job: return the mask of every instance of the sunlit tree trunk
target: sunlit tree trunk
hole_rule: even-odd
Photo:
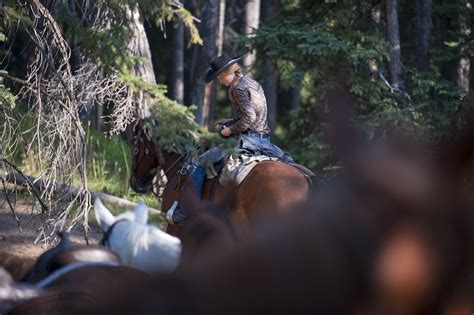
[[[472,10],[471,1],[469,0],[460,0],[463,8],[459,16],[460,31],[463,37],[460,39],[461,45],[460,49],[461,57],[458,62],[457,69],[457,84],[461,87],[467,92],[469,92],[469,88],[470,82],[469,78],[470,76],[470,61],[469,57],[464,56],[468,48],[466,41],[471,32],[471,28],[469,23],[470,17],[470,11]]]
[[[260,0],[246,0],[245,11],[245,35],[251,34],[254,30],[258,28],[260,16]],[[256,52],[251,52],[244,58],[243,63],[244,67],[248,69],[250,67],[254,64],[256,57]]]
[[[127,6],[126,8],[127,14],[130,19],[130,27],[133,32],[133,35],[129,44],[128,49],[131,55],[140,56],[144,62],[136,62],[133,68],[134,74],[142,78],[149,83],[156,83],[151,56],[150,48],[138,7],[137,5],[132,9]],[[150,116],[147,98],[142,94],[138,96],[137,105],[141,118]]]
[[[302,78],[299,77],[295,79],[294,86],[292,87],[291,94],[291,104],[290,102],[291,109],[292,111],[296,110],[300,107],[301,95]]]
[[[216,43],[219,24],[220,0],[209,0],[204,2],[204,4],[201,10],[201,23],[199,31],[204,43],[205,44],[197,49],[197,60],[194,72],[193,92],[192,103],[196,105],[197,109],[195,113],[197,122],[202,125],[207,125],[209,122],[209,114],[211,106],[211,102],[215,101],[215,88],[212,86],[216,83],[206,85],[204,78],[211,62],[217,55],[217,50]]]
[[[267,102],[268,124],[273,131],[276,125],[277,115],[277,94],[278,74],[276,68],[273,63],[271,59],[264,55],[262,58],[262,67],[263,71],[262,82],[262,86],[265,92]],[[261,20],[262,24],[268,23],[275,14],[276,8],[275,1],[271,0],[262,0],[261,7]]]
[[[184,26],[181,21],[178,26],[174,30],[172,48],[172,60],[171,77],[169,91],[169,97],[175,100],[180,103],[184,103],[184,37]]]
[[[432,0],[416,0],[416,45],[415,66],[418,70],[423,71],[428,71],[429,67],[429,54],[431,42],[432,22]]]
[[[204,121],[203,123],[206,128],[209,128],[215,120],[216,100],[216,80],[206,85],[205,91],[204,106]],[[216,37],[216,46],[217,56],[222,55],[223,51],[224,34],[225,20],[225,7],[226,5],[225,0],[220,0],[218,19],[218,27]]]
[[[386,0],[387,31],[387,35],[389,43],[389,47],[390,59],[389,64],[390,76],[390,80],[393,87],[398,88],[401,86],[401,70],[402,66],[401,59],[401,52],[399,32],[399,24],[398,13],[397,0]]]
[[[195,44],[190,46],[185,45],[184,59],[185,59],[184,66],[184,78],[185,82],[184,87],[184,104],[188,106],[193,104],[194,78],[194,74],[196,66],[197,60],[197,56],[198,50],[200,46]],[[196,9],[195,0],[185,0],[185,8],[195,16],[199,16],[200,14]],[[185,43],[188,39],[185,35]]]
[[[224,34],[225,28],[225,17],[226,1],[224,0],[220,0],[219,17],[219,25],[216,43],[217,49],[217,54],[218,56],[222,55],[223,51]]]

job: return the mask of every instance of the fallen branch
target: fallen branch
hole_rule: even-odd
[[[80,188],[74,187],[58,184],[48,184],[43,181],[44,180],[32,178],[31,176],[21,175],[15,172],[10,172],[5,177],[5,181],[19,185],[23,185],[31,183],[37,189],[41,190],[47,188],[60,193],[67,195],[75,196],[82,193]],[[129,209],[133,209],[138,204],[128,200],[100,192],[96,192],[90,191],[92,202],[98,197],[103,201],[110,204]],[[158,214],[162,214],[162,211],[154,208],[149,208],[150,212]]]
[[[17,173],[15,173],[17,178],[22,181],[22,184],[28,184],[32,190],[34,194],[41,206],[42,212],[43,213],[48,213],[48,210],[49,211],[47,206],[40,196],[40,194],[36,191],[35,186],[28,176],[23,174],[19,168],[15,165],[7,160],[2,158],[0,158],[0,162],[4,163],[5,164],[14,169]],[[13,182],[15,184],[16,182],[17,181]]]

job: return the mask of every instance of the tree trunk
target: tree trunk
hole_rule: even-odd
[[[423,71],[428,71],[429,67],[429,54],[431,42],[432,22],[432,0],[416,0],[416,44],[415,65],[418,70]]]
[[[209,111],[212,106],[211,102],[215,102],[212,90],[212,83],[206,87],[205,76],[211,61],[216,58],[217,52],[216,42],[219,23],[219,14],[220,0],[209,0],[204,2],[201,13],[201,23],[199,31],[204,43],[204,45],[197,48],[197,60],[194,72],[192,100],[192,103],[198,107],[195,113],[197,124],[206,125],[209,123]]]
[[[197,56],[197,51],[200,46],[196,44],[189,46],[185,44],[185,51],[184,58],[187,62],[184,62],[184,77],[185,81],[184,88],[184,104],[188,106],[193,105],[194,80],[194,74]],[[195,16],[199,16],[200,14],[196,8],[195,1],[193,0],[185,0],[185,8]],[[187,36],[185,36],[187,42]],[[184,34],[187,35],[187,33]]]
[[[277,70],[272,61],[268,56],[264,55],[262,61],[262,67],[263,71],[262,84],[265,94],[267,103],[268,122],[271,129],[273,131],[276,125],[277,115],[277,93],[278,75]],[[261,20],[262,24],[266,24],[274,17],[276,9],[275,1],[271,0],[262,0],[261,7]]]
[[[295,79],[295,83],[293,87],[292,86],[291,97],[291,109],[292,111],[296,110],[300,107],[301,93],[302,77],[299,77]]]
[[[244,1],[240,0],[226,0],[225,11],[225,19],[224,36],[223,51],[224,51],[231,56],[237,56],[239,47],[234,43],[236,38],[244,34],[245,24]]]
[[[172,56],[171,79],[169,93],[169,97],[179,103],[184,104],[184,48],[184,26],[181,21],[178,26],[174,30],[172,46]]]
[[[471,28],[469,23],[471,6],[470,0],[460,0],[463,8],[459,16],[460,31],[463,37],[460,39],[461,45],[460,49],[461,57],[458,62],[457,69],[457,84],[461,87],[467,92],[469,92],[469,88],[470,82],[469,78],[470,76],[470,61],[469,57],[463,56],[468,48],[468,44],[466,40],[469,36],[471,32]]]
[[[225,15],[226,1],[224,0],[220,0],[219,19],[219,25],[216,43],[217,47],[217,54],[218,56],[222,55],[223,45],[224,39],[225,19]]]
[[[260,0],[246,0],[245,11],[245,34],[247,35],[251,34],[254,30],[258,28],[260,15]],[[256,57],[256,53],[252,52],[247,55],[243,60],[244,67],[248,69],[250,67],[254,64]]]
[[[401,84],[401,52],[399,32],[399,22],[398,15],[397,0],[386,0],[387,22],[387,35],[389,43],[389,47],[390,57],[389,65],[391,84],[394,88],[400,88]]]
[[[101,131],[102,119],[103,121],[102,117],[104,116],[104,106],[101,104],[97,103],[92,109],[92,110],[89,117],[91,124],[91,128],[98,131]]]
[[[131,24],[130,27],[133,32],[133,36],[128,46],[129,52],[133,55],[140,56],[145,62],[136,63],[134,66],[134,73],[145,80],[150,83],[156,83],[155,74],[154,74],[150,48],[138,7],[139,6],[135,6],[132,11],[127,5],[127,15],[130,19]],[[148,102],[143,95],[139,95],[137,104],[141,118],[149,116]]]

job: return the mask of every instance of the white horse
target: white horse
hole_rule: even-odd
[[[104,232],[103,245],[116,252],[120,257],[123,264],[148,272],[168,272],[172,271],[177,267],[181,254],[181,240],[166,233],[154,226],[147,224],[148,218],[148,209],[142,200],[133,211],[135,212],[128,211],[115,217],[102,203],[99,198],[96,198],[94,207],[96,220]]]

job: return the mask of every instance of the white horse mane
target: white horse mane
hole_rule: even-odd
[[[132,212],[128,211],[115,217],[102,203],[99,198],[96,198],[94,207],[96,219],[98,223],[105,232],[116,222],[117,222],[113,227],[108,239],[106,245],[120,256],[123,264],[148,272],[166,272],[173,271],[176,267],[179,261],[181,254],[181,241],[177,238],[166,233],[155,226],[147,224],[148,216],[148,209],[142,200]]]

